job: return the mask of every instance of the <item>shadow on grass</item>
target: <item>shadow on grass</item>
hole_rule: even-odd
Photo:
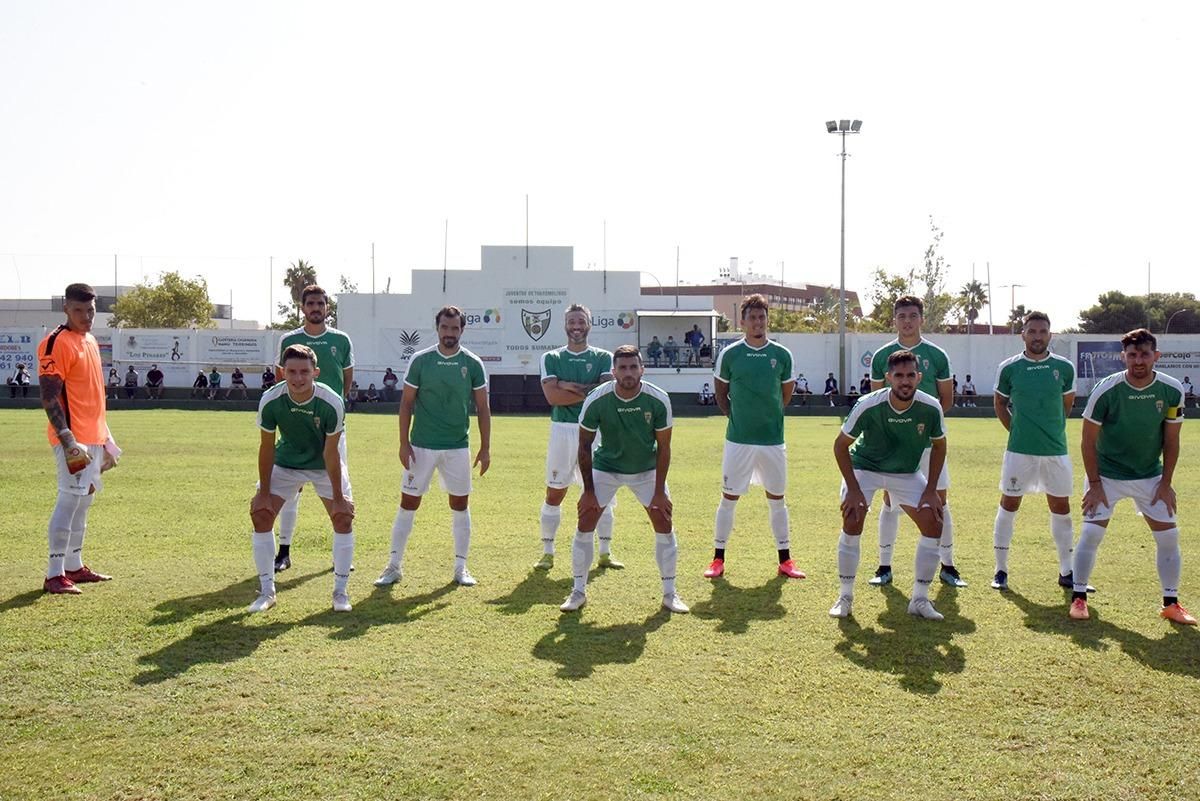
[[[0,604],[0,614],[9,611],[32,605],[44,594],[43,590],[39,588],[12,597]]]
[[[786,608],[781,604],[782,590],[788,579],[778,574],[762,586],[750,588],[735,587],[722,577],[712,580],[713,591],[710,599],[694,606],[691,611],[697,618],[720,621],[715,631],[724,633],[743,634],[747,632],[751,622],[777,620],[786,616]]]
[[[923,695],[935,695],[942,687],[940,675],[963,672],[966,664],[965,651],[953,642],[955,635],[972,633],[976,630],[975,622],[960,615],[956,594],[953,590],[940,592],[934,605],[946,618],[940,622],[921,619],[907,613],[908,598],[892,585],[886,585],[882,590],[887,602],[886,610],[877,618],[881,628],[863,628],[852,617],[838,621],[844,639],[834,647],[834,651],[860,667],[898,676],[900,688],[910,692]]]
[[[548,571],[532,569],[528,575],[507,595],[486,602],[499,607],[498,611],[507,615],[515,615],[527,613],[535,606],[559,606],[570,593],[573,586],[573,579],[569,576],[559,579],[551,579]],[[589,581],[593,579],[601,572],[599,568],[593,568],[589,573]]]
[[[259,578],[255,576],[231,584],[222,589],[210,592],[167,600],[155,607],[155,617],[150,621],[150,625],[166,625],[180,623],[196,615],[212,611],[241,608],[253,601],[259,590]],[[296,587],[319,576],[328,574],[325,570],[280,580],[277,574],[276,585],[277,592],[283,592]]]
[[[578,613],[563,614],[555,629],[543,636],[534,646],[531,652],[536,659],[557,663],[561,666],[556,674],[561,679],[578,680],[590,677],[598,665],[631,664],[642,656],[649,634],[662,626],[672,615],[662,608],[642,622],[603,626],[582,621]]]
[[[335,629],[329,636],[332,640],[349,640],[363,635],[370,629],[377,626],[410,623],[449,606],[449,602],[440,599],[458,589],[458,585],[451,582],[430,592],[397,598],[392,597],[392,587],[379,587],[363,600],[355,603],[351,613],[336,613],[330,608],[304,618],[298,625],[312,625]]]
[[[1025,627],[1038,633],[1059,635],[1069,638],[1077,647],[1101,652],[1114,643],[1129,657],[1151,669],[1200,679],[1200,660],[1197,656],[1200,638],[1195,628],[1181,626],[1162,620],[1162,626],[1168,630],[1161,638],[1153,639],[1103,620],[1095,606],[1090,607],[1091,619],[1084,621],[1071,620],[1068,616],[1069,593],[1064,591],[1064,600],[1061,604],[1045,605],[1036,603],[1011,589],[1000,594],[1025,614]]]

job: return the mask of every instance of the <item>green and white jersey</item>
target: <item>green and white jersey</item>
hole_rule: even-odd
[[[923,453],[934,439],[942,439],[945,435],[944,420],[940,402],[930,395],[918,390],[910,407],[900,412],[891,405],[890,387],[885,387],[861,397],[848,416],[842,428],[842,433],[856,439],[850,450],[853,466],[857,469],[886,473],[914,473],[918,471]]]
[[[590,346],[579,352],[574,352],[565,347],[544,352],[541,364],[541,381],[555,379],[587,385],[599,384],[605,375],[611,380],[612,366],[612,353],[603,349]],[[578,403],[564,406],[553,406],[551,417],[552,422],[578,423],[583,401]]]
[[[1084,412],[1084,419],[1102,426],[1097,443],[1100,475],[1111,479],[1132,480],[1156,477],[1162,474],[1162,454],[1165,424],[1182,424],[1184,417],[1184,394],[1181,384],[1175,379],[1155,370],[1153,382],[1140,390],[1127,382],[1123,371],[1102,379],[1093,390]]]
[[[673,427],[672,408],[668,394],[653,384],[643,381],[638,395],[629,401],[621,398],[616,394],[617,381],[610,381],[593,390],[584,401],[579,423],[586,431],[600,431],[601,444],[592,457],[594,469],[617,474],[637,474],[655,469],[657,454],[656,433]]]
[[[275,451],[275,464],[284,467],[303,470],[325,470],[324,447],[327,436],[342,432],[344,428],[344,406],[341,398],[328,387],[318,382],[314,382],[314,393],[307,401],[300,403],[293,400],[287,390],[287,382],[281,382],[264,392],[260,400],[257,417],[258,426],[265,431],[279,433]]]
[[[317,380],[333,389],[340,396],[346,396],[343,370],[354,366],[351,341],[348,335],[336,328],[326,327],[324,333],[314,336],[307,334],[302,326],[285,334],[280,340],[278,361],[282,366],[282,355],[288,346],[297,344],[307,346],[313,350],[317,358],[317,366],[321,372]]]
[[[757,445],[781,445],[784,441],[783,386],[793,381],[793,359],[789,350],[777,342],[769,340],[758,348],[753,347],[743,338],[721,349],[714,367],[714,378],[729,385],[730,414],[727,423],[726,440],[734,443]]]
[[[995,393],[1009,399],[1012,408],[1007,450],[1016,453],[1041,456],[1068,454],[1065,426],[1066,422],[1063,397],[1074,392],[1075,370],[1070,360],[1048,352],[1047,357],[1040,360],[1030,359],[1022,352],[1007,359],[1000,364],[995,383]]]
[[[938,390],[938,381],[951,381],[951,368],[948,356],[942,348],[925,339],[921,339],[915,346],[908,348],[900,344],[898,338],[880,347],[872,357],[870,377],[872,381],[886,381],[888,359],[892,353],[903,350],[910,350],[918,357],[918,369],[923,375],[917,390],[927,393],[936,399],[940,398]]]
[[[474,354],[461,346],[453,355],[445,356],[435,345],[414,354],[403,383],[417,390],[410,441],[413,446],[435,450],[467,448],[469,444],[469,404],[474,390],[487,388],[487,376],[482,361]]]

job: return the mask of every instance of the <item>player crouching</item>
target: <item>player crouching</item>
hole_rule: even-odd
[[[324,504],[334,527],[333,549],[334,575],[333,610],[341,613],[352,610],[346,590],[353,559],[354,537],[352,525],[354,513],[350,484],[337,448],[344,428],[344,407],[341,397],[324,385],[315,383],[318,372],[315,353],[305,345],[291,345],[282,354],[283,381],[263,394],[258,409],[258,424],[261,430],[258,487],[249,507],[254,528],[253,553],[260,582],[260,595],[249,607],[250,612],[265,612],[277,603],[274,576],[274,520],[286,501],[295,496],[306,483],[311,483]]]

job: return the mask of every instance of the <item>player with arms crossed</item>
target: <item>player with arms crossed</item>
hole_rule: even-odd
[[[670,398],[662,389],[641,380],[644,370],[640,352],[635,345],[623,345],[613,352],[613,372],[616,378],[591,392],[585,400],[580,419],[578,459],[584,490],[578,503],[578,522],[572,550],[574,589],[559,609],[565,612],[578,610],[587,602],[586,585],[593,554],[593,533],[604,508],[610,504],[620,486],[628,486],[647,512],[655,534],[655,554],[662,582],[662,606],[673,613],[687,613],[689,609],[676,592],[677,539],[672,522],[672,507],[666,481],[671,459],[670,443],[673,420]],[[592,448],[597,431],[602,441],[593,456]]]
[[[1075,370],[1071,361],[1051,352],[1049,348],[1052,336],[1046,313],[1035,311],[1024,316],[1022,332],[1025,350],[1001,362],[998,370],[993,398],[995,414],[1009,434],[1003,460],[1000,488],[1001,496],[994,526],[995,573],[991,586],[1002,591],[1008,588],[1009,554],[1014,534],[1015,517],[1025,494],[1045,492],[1050,514],[1050,532],[1058,553],[1060,586],[1071,588],[1074,580],[1071,572],[1073,535],[1069,498],[1073,482],[1072,464],[1067,452],[1066,419],[1075,400]]]
[[[471,519],[468,506],[472,485],[472,466],[469,449],[469,401],[474,400],[481,443],[474,462],[484,476],[490,464],[490,413],[486,373],[481,360],[459,344],[466,320],[462,311],[454,306],[445,306],[435,314],[438,344],[414,354],[407,372],[399,408],[400,458],[403,468],[402,499],[393,525],[389,563],[374,584],[383,587],[401,581],[404,554],[413,526],[415,513],[429,487],[435,468],[449,497],[455,554],[453,580],[464,587],[478,583],[466,567],[471,537]]]
[[[870,376],[872,391],[884,387],[890,354],[906,349],[917,357],[921,380],[918,389],[940,401],[943,413],[954,406],[954,388],[949,359],[945,351],[922,336],[923,300],[913,296],[903,296],[896,300],[894,306],[894,323],[898,337],[876,351],[872,359]],[[940,581],[958,587],[967,587],[954,564],[953,549],[953,521],[947,502],[949,479],[948,467],[944,464],[936,486],[942,502],[942,532],[940,544]],[[885,492],[879,518],[879,566],[870,584],[880,586],[892,582],[891,562],[894,544],[898,534],[900,510],[890,502],[889,493]],[[921,457],[921,470],[928,475],[931,453],[927,450]]]
[[[1196,625],[1196,618],[1178,603],[1178,590],[1182,569],[1180,535],[1176,522],[1176,495],[1172,482],[1180,451],[1180,436],[1184,413],[1184,391],[1178,381],[1153,369],[1160,355],[1154,335],[1142,327],[1126,333],[1121,340],[1125,370],[1102,379],[1094,388],[1084,412],[1082,455],[1088,483],[1082,501],[1084,520],[1073,560],[1074,587],[1069,616],[1075,619],[1088,619],[1087,589],[1097,552],[1117,502],[1130,497],[1150,528],[1156,544],[1158,572],[1163,596],[1162,618],[1181,624]]]
[[[302,290],[301,303],[305,321],[303,325],[285,334],[280,341],[280,361],[276,368],[276,382],[283,381],[282,355],[290,345],[303,344],[314,352],[320,372],[319,382],[327,386],[345,402],[347,388],[352,385],[354,365],[351,340],[347,334],[326,324],[328,313],[328,296],[320,286],[311,283]],[[275,571],[283,571],[291,567],[290,547],[296,528],[300,498],[299,494],[287,500],[279,515],[279,551],[275,558]],[[346,433],[344,429],[338,441],[343,469],[346,463]]]
[[[943,411],[940,402],[917,388],[921,379],[915,354],[901,350],[889,355],[886,374],[891,388],[877,390],[861,398],[848,416],[834,445],[835,458],[842,475],[841,504],[843,527],[839,540],[838,561],[841,595],[828,613],[833,617],[846,618],[851,612],[856,574],[860,559],[860,537],[870,503],[878,489],[890,493],[893,502],[914,520],[920,533],[915,559],[915,580],[908,613],[927,619],[942,620],[944,616],[934,608],[928,594],[938,565],[942,518],[942,502],[936,486],[947,455]],[[922,453],[930,451],[928,474],[921,471]]]
[[[716,510],[713,560],[703,574],[705,578],[717,578],[724,574],[725,549],[733,527],[737,500],[754,484],[762,484],[766,493],[771,530],[777,545],[779,562],[778,573],[789,578],[804,578],[805,574],[796,567],[790,555],[789,518],[784,496],[787,485],[787,453],[784,438],[784,409],[790,401],[794,387],[792,355],[786,347],[767,339],[768,307],[766,297],[755,293],[743,300],[740,309],[744,337],[721,350],[714,368],[716,404],[728,418],[722,465],[722,497]]]
[[[89,285],[79,283],[66,286],[63,307],[67,320],[44,338],[38,346],[39,386],[42,405],[48,419],[47,435],[57,465],[58,491],[48,528],[49,559],[43,590],[53,594],[81,594],[78,584],[107,581],[112,577],[98,573],[83,563],[82,554],[88,514],[96,493],[102,488],[101,473],[114,466],[121,453],[112,438],[107,425],[103,367],[97,343],[91,332],[96,311],[95,292]]]
[[[354,546],[353,520],[354,516],[351,488],[339,444],[344,429],[344,409],[342,398],[324,384],[316,381],[319,371],[316,354],[305,345],[289,345],[280,356],[284,380],[261,395],[258,411],[258,425],[261,430],[258,464],[259,483],[249,508],[253,526],[253,554],[260,581],[260,596],[249,606],[249,612],[264,612],[277,604],[274,571],[274,521],[287,499],[293,497],[306,484],[311,483],[326,508],[334,530],[332,553],[334,568],[333,610],[341,613],[352,610],[347,591]]]
[[[542,357],[541,384],[545,399],[552,405],[550,438],[546,460],[546,494],[540,517],[543,554],[534,568],[548,571],[553,566],[556,538],[561,519],[561,506],[570,483],[580,481],[578,470],[578,423],[584,400],[591,390],[612,379],[612,356],[608,351],[587,345],[591,326],[591,312],[585,305],[571,304],[563,317],[568,343],[564,347],[545,352]],[[597,526],[600,554],[598,564],[601,568],[624,568],[611,555],[613,514],[611,506],[606,507]]]

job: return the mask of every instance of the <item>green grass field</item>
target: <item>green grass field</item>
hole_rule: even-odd
[[[559,565],[548,575],[535,573],[547,422],[536,418],[496,418],[492,471],[475,485],[471,562],[479,587],[450,586],[452,552],[445,495],[434,488],[417,517],[402,584],[383,592],[370,585],[386,561],[399,486],[396,420],[383,416],[351,417],[350,462],[358,511],[352,614],[331,612],[330,531],[317,500],[309,493],[276,609],[251,619],[243,610],[256,594],[247,509],[255,478],[256,429],[250,413],[149,411],[115,412],[109,422],[127,453],[91,512],[86,561],[117,578],[78,597],[42,596],[46,523],[53,501],[53,471],[40,411],[0,411],[10,448],[0,466],[0,799],[297,799],[306,798],[521,799],[699,798],[876,799],[1188,799],[1199,794],[1200,633],[1160,621],[1153,540],[1128,505],[1121,506],[1098,558],[1091,622],[1068,621],[1043,499],[1030,497],[1017,521],[1008,594],[991,591],[992,531],[1003,431],[991,420],[951,420],[950,451],[959,566],[971,587],[934,589],[940,625],[907,616],[915,531],[906,523],[896,550],[897,585],[879,592],[864,583],[875,566],[874,522],[867,527],[854,618],[839,624],[825,614],[836,596],[837,472],[830,453],[838,422],[831,417],[788,420],[793,554],[809,579],[779,580],[761,492],[743,499],[729,553],[727,581],[706,582],[723,431],[719,418],[678,420],[670,481],[680,542],[680,592],[694,612],[684,617],[662,614],[650,527],[630,494],[620,494],[614,550],[629,569],[594,576],[583,614],[562,616],[556,607],[569,590],[569,514],[559,535]],[[1200,608],[1199,475],[1188,428],[1177,478],[1185,556],[1183,602]]]

